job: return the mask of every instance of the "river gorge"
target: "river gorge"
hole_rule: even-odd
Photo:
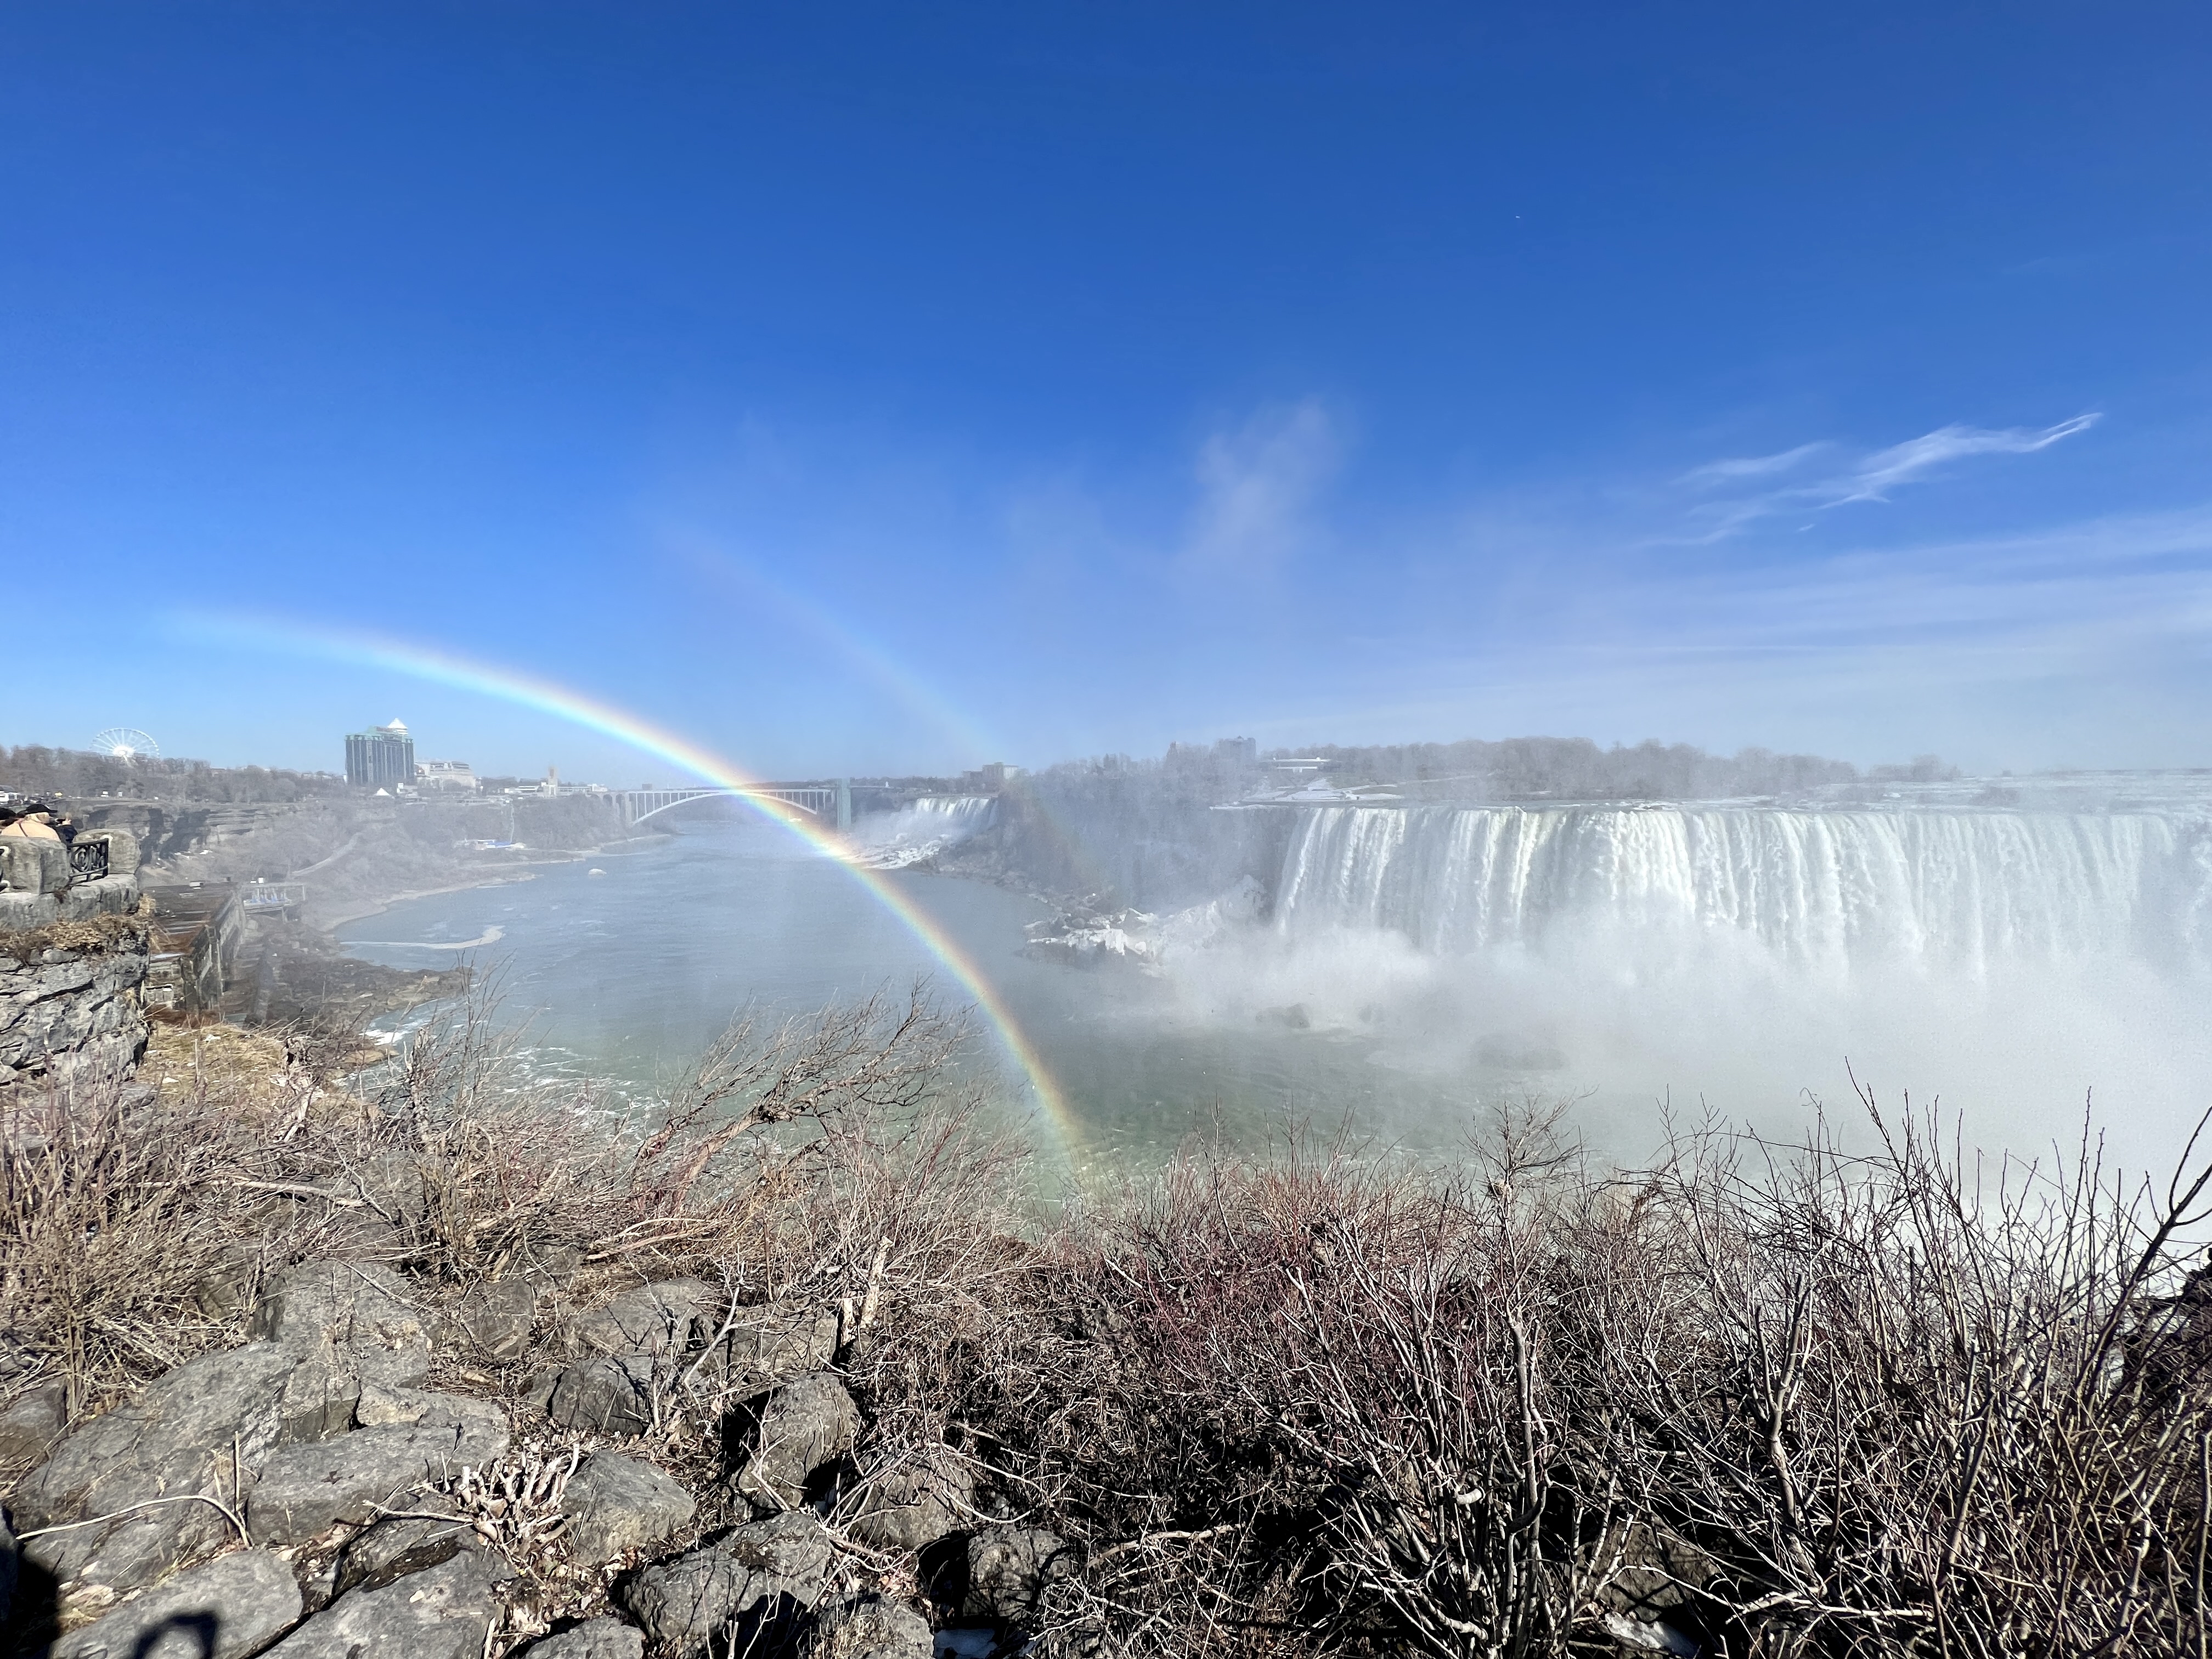
[[[1249,861],[1247,903],[1182,906],[1132,918],[1150,933],[1134,958],[1076,967],[1028,946],[1054,910],[1010,885],[945,875],[923,859],[880,875],[972,960],[1066,1097],[1065,1118],[1036,1121],[1040,1139],[1081,1170],[1154,1160],[1194,1133],[1250,1141],[1295,1124],[1417,1151],[1447,1150],[1500,1100],[1566,1098],[1594,1152],[1628,1162],[1650,1155],[1665,1123],[1709,1113],[1783,1133],[1859,1081],[1883,1096],[1959,1107],[1984,1141],[2031,1151],[2075,1133],[2092,1091],[2117,1152],[2149,1156],[2212,1091],[2212,1046],[2201,1011],[2212,973],[2212,840],[2201,805],[2187,793],[2124,810],[1987,810],[1942,802],[1838,808],[1762,805],[1325,806],[1209,815]],[[958,1000],[937,955],[843,866],[769,823],[703,811],[670,836],[540,870],[532,882],[424,897],[340,930],[350,951],[398,968],[446,964],[468,942],[530,1025],[539,1065],[656,1095],[741,1006],[793,1012],[932,974]],[[951,804],[925,816],[976,830],[994,815]],[[878,827],[877,842],[899,848],[915,835],[908,823]],[[1267,836],[1232,819],[1269,817]]]

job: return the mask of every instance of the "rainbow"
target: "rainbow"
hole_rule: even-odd
[[[850,861],[840,836],[823,825],[754,793],[763,784],[706,748],[619,708],[545,679],[388,637],[228,617],[184,618],[188,632],[283,653],[355,662],[491,697],[556,716],[678,766],[715,786],[738,793],[756,811],[834,858],[914,935],[981,1011],[1006,1056],[1026,1079],[1046,1123],[1064,1151],[1079,1142],[1077,1126],[1060,1089],[995,987],[964,948],[884,873]]]

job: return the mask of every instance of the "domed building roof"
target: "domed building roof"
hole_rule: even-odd
[[[408,729],[402,720],[395,717],[390,723],[378,729],[394,735],[406,735]]]

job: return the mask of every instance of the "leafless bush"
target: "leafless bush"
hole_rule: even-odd
[[[917,1115],[934,1108],[940,1125],[954,1062],[971,1036],[964,1018],[946,1014],[923,986],[915,986],[901,1004],[881,994],[765,1030],[750,1016],[740,1019],[709,1050],[692,1080],[637,1148],[628,1180],[639,1217],[629,1228],[594,1247],[596,1259],[612,1260],[646,1251],[690,1262],[712,1261],[757,1241],[772,1201],[813,1189],[814,1180],[845,1168],[886,1177],[894,1165],[882,1155],[927,1144],[930,1129]],[[812,1225],[815,1212],[802,1210],[773,1218],[778,1224],[805,1214]]]
[[[273,1151],[306,1196],[378,1218],[401,1260],[451,1282],[491,1279],[555,1249],[579,1252],[586,1266],[635,1278],[761,1258],[763,1239],[788,1221],[787,1198],[858,1132],[914,1113],[936,1095],[966,1035],[963,1023],[940,1012],[921,987],[899,1004],[880,995],[771,1026],[747,1015],[719,1038],[669,1106],[641,1122],[589,1088],[535,1086],[520,1061],[521,1033],[500,1016],[495,987],[464,996],[349,1097],[302,1119]]]
[[[1559,1160],[1530,1161],[1531,1126],[1516,1119],[1474,1186],[1354,1159],[1342,1145],[1256,1162],[1213,1153],[1173,1166],[1153,1189],[1071,1243],[1099,1305],[1095,1316],[1123,1359],[1094,1403],[1044,1432],[1065,1447],[1104,1443],[1123,1491],[1146,1472],[1153,1502],[1137,1507],[1090,1489],[1108,1470],[1070,1462],[1060,1492],[1137,1531],[1151,1579],[1212,1601],[1208,1623],[1256,1635],[1283,1625],[1346,1642],[1386,1636],[1393,1648],[1447,1655],[1555,1652],[1601,1613],[1595,1598],[1620,1553],[1605,1434],[1559,1400],[1554,1351],[1561,1331],[1552,1277],[1558,1218],[1529,1189],[1552,1182]],[[1232,1571],[1212,1557],[1229,1535],[1241,1541]]]
[[[1451,1169],[1423,1169],[1306,1140],[1245,1154],[1209,1147],[1046,1225],[1025,1208],[1019,1149],[998,1135],[957,1063],[966,1031],[917,989],[777,1025],[740,1020],[667,1109],[640,1122],[591,1095],[532,1087],[491,1009],[471,1000],[353,1090],[196,1060],[171,1094],[56,1101],[12,1124],[0,1188],[0,1315],[20,1347],[96,1404],[221,1334],[198,1293],[237,1233],[295,1255],[344,1237],[452,1287],[558,1252],[603,1283],[691,1273],[720,1285],[731,1320],[757,1303],[836,1310],[839,1365],[868,1419],[845,1510],[916,1459],[951,1457],[975,1479],[970,1522],[1048,1526],[1085,1561],[1037,1617],[1046,1653],[1528,1656],[1591,1652],[1650,1634],[1648,1618],[1729,1659],[2212,1652],[2203,1577],[2212,1540],[2212,1278],[2203,1246],[2212,1170],[2153,1190],[2105,1171],[2089,1143],[2062,1169],[1976,1165],[1923,1112],[1893,1120],[1865,1099],[1870,1140],[1856,1152],[1823,1128],[1788,1147],[1708,1127],[1682,1133],[1656,1168],[1627,1176],[1590,1169],[1556,1141],[1556,1115],[1516,1109]],[[720,1420],[747,1380],[689,1355],[660,1379],[665,1461],[701,1474],[702,1526],[715,1523]]]
[[[71,1414],[106,1403],[221,1339],[223,1326],[199,1306],[198,1291],[226,1262],[245,1203],[226,1178],[245,1136],[234,1115],[196,1096],[167,1099],[109,1085],[50,1093],[11,1107],[0,1124],[0,1319],[24,1383],[52,1376],[67,1382]]]
[[[965,1028],[919,988],[900,1002],[882,996],[773,1027],[744,1019],[723,1037],[673,1106],[640,1124],[588,1092],[533,1087],[518,1063],[517,1039],[486,993],[464,999],[380,1071],[342,1089],[287,1059],[280,1042],[236,1032],[167,1033],[152,1063],[161,1086],[58,1094],[10,1108],[0,1168],[0,1320],[9,1337],[8,1394],[51,1375],[70,1380],[71,1415],[115,1398],[220,1338],[259,1267],[330,1249],[392,1261],[452,1285],[490,1279],[556,1249],[604,1279],[700,1271],[731,1284],[732,1298],[864,1294],[872,1266],[878,1298],[968,1278],[939,1247],[999,1236],[950,1218],[982,1197],[1001,1161],[965,1131],[975,1103],[950,1086]]]
[[[2203,1255],[2197,1241],[2210,1170],[2134,1190],[2100,1170],[2093,1149],[2057,1174],[2004,1164],[1984,1184],[1972,1159],[1941,1146],[1931,1115],[1888,1122],[1868,1097],[1879,1149],[1850,1158],[1824,1133],[1786,1158],[1756,1141],[1701,1136],[1653,1184],[1636,1230],[1647,1268],[1642,1306],[1616,1306],[1598,1387],[1636,1422],[1642,1442],[1633,1497],[1643,1511],[1703,1548],[1719,1571],[1700,1596],[1714,1632],[1736,1652],[1996,1655],[2203,1651],[2207,1463],[2212,1463],[2212,1406],[2200,1333],[2171,1315]]]
[[[1685,1135],[1660,1169],[1630,1179],[1590,1171],[1546,1146],[1543,1121],[1514,1120],[1462,1170],[1428,1177],[1309,1147],[1270,1160],[1204,1153],[1064,1232],[1036,1275],[1044,1358],[971,1395],[1038,1508],[1091,1545],[1089,1618],[1136,1643],[1255,1641],[1297,1628],[1320,1650],[1382,1646],[1442,1655],[1556,1654],[1634,1636],[1654,1613],[1710,1654],[1987,1655],[2200,1652],[2212,1445],[2212,1281],[2199,1244],[2209,1176],[2193,1173],[2156,1192],[2118,1183],[2087,1156],[2059,1175],[2008,1166],[1979,1187],[1970,1159],[1941,1147],[1925,1114],[1893,1125],[1867,1100],[1875,1151],[1848,1157],[1826,1132],[1790,1150],[1712,1130]]]

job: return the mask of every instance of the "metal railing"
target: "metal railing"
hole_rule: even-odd
[[[100,880],[107,875],[109,865],[109,847],[106,841],[81,837],[69,846],[69,862],[73,880],[85,882]]]

